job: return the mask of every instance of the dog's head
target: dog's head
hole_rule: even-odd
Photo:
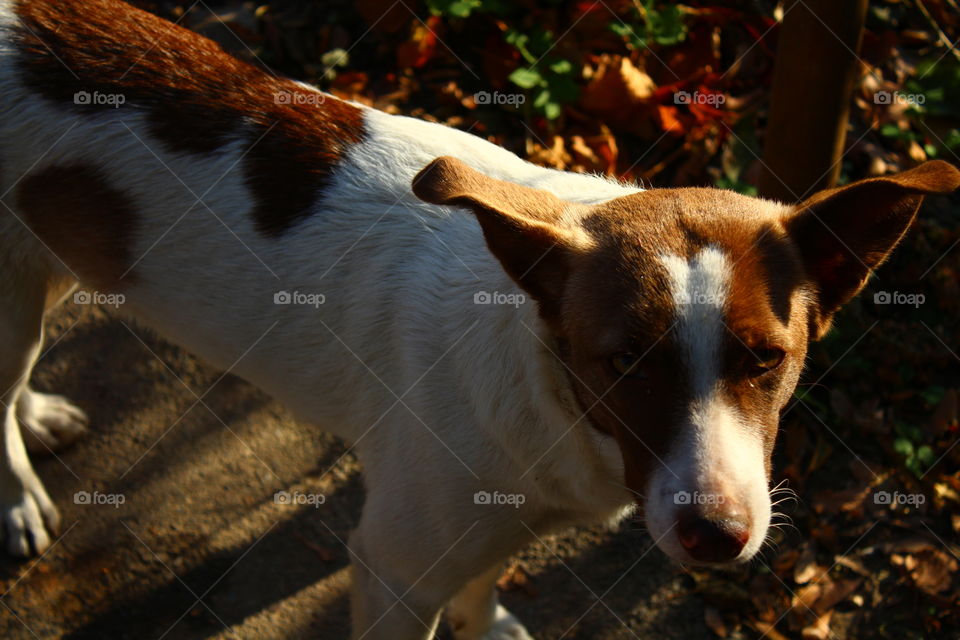
[[[537,300],[541,315],[555,335],[575,392],[593,427],[615,439],[623,456],[626,485],[643,499],[648,526],[661,549],[682,562],[715,563],[749,560],[764,543],[771,515],[769,484],[771,456],[780,414],[791,397],[801,373],[808,343],[824,335],[836,311],[856,294],[899,241],[913,221],[924,194],[951,192],[960,186],[960,171],[938,160],[896,175],[869,179],[819,193],[798,205],[785,205],[711,188],[653,189],[590,206],[565,202],[546,192],[490,178],[446,156],[431,163],[414,180],[414,193],[429,203],[466,206],[477,216],[489,247],[511,277]]]

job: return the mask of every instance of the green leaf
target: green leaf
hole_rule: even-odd
[[[562,59],[553,62],[549,64],[549,69],[555,73],[560,74],[568,74],[572,72],[573,68],[571,62],[568,60]]]
[[[882,126],[880,130],[881,135],[888,137],[895,138],[900,137],[901,133],[902,133],[898,125],[891,123]]]
[[[683,15],[680,8],[675,5],[670,5],[660,10],[648,12],[653,39],[658,44],[668,46],[678,44],[685,39],[687,31],[686,26],[683,21]]]
[[[427,0],[427,6],[431,13],[435,15],[463,18],[469,17],[473,10],[481,8],[483,4],[483,0]]]
[[[894,440],[894,450],[906,458],[911,458],[914,453],[913,443],[909,439],[901,437]]]
[[[536,69],[520,67],[512,72],[509,76],[509,80],[518,86],[525,89],[530,89],[534,87],[542,85],[544,81],[540,73]]]
[[[547,103],[544,107],[544,113],[547,118],[551,120],[558,118],[561,114],[562,109],[560,104],[551,101]]]
[[[537,93],[534,99],[533,104],[534,108],[542,109],[549,103],[551,98],[551,92],[547,89],[543,89]]]

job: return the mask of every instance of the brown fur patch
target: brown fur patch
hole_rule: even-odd
[[[594,426],[616,437],[625,461],[627,486],[642,494],[648,478],[666,456],[693,398],[672,325],[676,318],[671,284],[660,257],[669,254],[689,259],[711,244],[723,251],[732,269],[726,323],[729,330],[722,346],[722,376],[726,398],[749,422],[759,427],[769,460],[778,425],[778,413],[792,393],[806,350],[805,278],[799,254],[787,237],[781,221],[786,207],[725,191],[695,188],[652,190],[620,198],[596,207],[582,223],[599,246],[573,264],[563,309],[566,362],[575,374],[573,385]],[[745,374],[751,363],[749,349],[775,344],[791,353],[788,365],[760,381]],[[609,357],[624,350],[643,356],[640,367],[647,374],[641,379],[619,378],[610,368]]]
[[[86,283],[106,291],[114,291],[120,288],[120,279],[132,263],[132,237],[137,225],[135,206],[126,194],[112,187],[106,177],[100,171],[87,166],[75,165],[71,166],[55,166],[30,174],[21,181],[16,190],[16,203],[18,212],[27,224],[49,249]],[[125,283],[135,281],[132,273],[123,278]]]
[[[295,97],[317,100],[322,94],[314,94],[291,80],[274,77],[223,52],[217,44],[183,28],[117,0],[88,0],[79,3],[56,0],[21,0],[16,11],[26,27],[19,32],[20,70],[24,84],[59,105],[102,118],[137,111],[147,115],[150,133],[171,150],[195,154],[215,153],[230,141],[241,140],[252,146],[241,163],[246,181],[256,201],[254,217],[258,230],[266,236],[278,236],[308,215],[344,151],[362,140],[365,133],[361,108],[326,95],[320,104],[302,104]],[[74,95],[79,92],[122,95],[126,102],[118,109],[108,105],[74,105]]]

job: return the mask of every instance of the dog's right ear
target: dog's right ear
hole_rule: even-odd
[[[925,194],[950,194],[960,187],[960,172],[947,162],[935,160],[901,173],[862,180],[848,185],[819,192],[796,206],[786,220],[787,231],[799,249],[807,271],[817,287],[817,303],[813,311],[811,337],[816,340],[824,335],[835,312],[862,289],[873,270],[883,263],[902,238],[913,221]]]
[[[571,256],[590,245],[584,232],[561,226],[561,219],[565,211],[578,205],[564,201],[547,192],[488,177],[453,157],[439,157],[419,172],[412,182],[413,193],[422,200],[434,204],[462,206],[471,210],[477,217],[490,250],[498,259],[510,277],[539,302],[545,318],[557,317],[562,290],[568,274]]]

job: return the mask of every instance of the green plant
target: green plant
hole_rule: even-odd
[[[905,467],[919,478],[923,476],[934,461],[934,451],[929,445],[921,444],[923,437],[922,431],[916,426],[900,421],[895,421],[894,428],[897,435],[894,442],[894,449],[903,456]]]
[[[575,69],[570,61],[549,55],[556,45],[552,32],[537,27],[530,35],[511,28],[506,35],[506,41],[516,48],[528,66],[522,66],[510,73],[509,80],[516,85],[532,93],[532,106],[550,120],[556,119],[561,113],[563,104],[576,100],[579,94],[579,87],[575,78]]]
[[[639,49],[648,47],[651,42],[664,46],[676,45],[686,38],[687,28],[684,22],[684,8],[680,5],[668,4],[658,9],[654,0],[638,0],[635,4],[635,12],[638,21],[622,22],[614,22],[610,27],[613,32],[625,38],[631,48]]]

